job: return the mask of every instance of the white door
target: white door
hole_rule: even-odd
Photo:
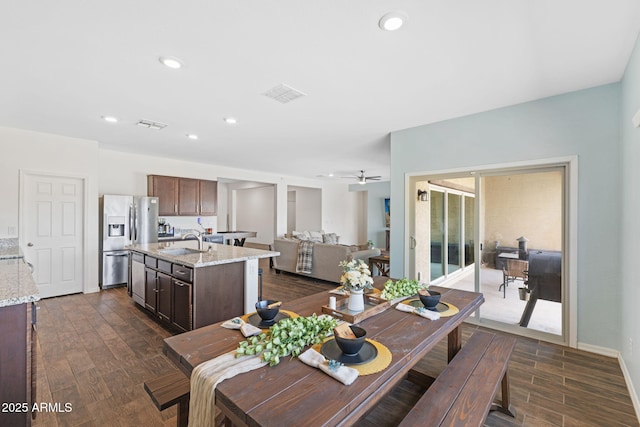
[[[21,242],[26,260],[34,265],[34,278],[42,298],[83,292],[83,227],[84,181],[79,178],[51,176],[25,173],[21,197],[23,201],[22,205]]]

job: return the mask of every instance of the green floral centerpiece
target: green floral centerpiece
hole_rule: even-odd
[[[381,294],[381,298],[391,301],[400,298],[411,296],[417,294],[420,289],[428,289],[430,285],[420,283],[419,281],[414,279],[412,280],[405,278],[397,280],[389,280],[385,283],[384,288]]]
[[[350,261],[342,261],[338,264],[343,268],[343,273],[340,279],[340,282],[345,290],[349,291],[349,300],[348,309],[355,312],[364,311],[364,299],[363,295],[365,289],[373,289],[373,281],[369,267],[366,263],[359,259],[355,259]]]
[[[273,366],[280,362],[280,358],[289,355],[296,358],[306,346],[320,343],[338,324],[337,320],[328,316],[319,317],[314,314],[306,317],[285,318],[269,328],[268,332],[249,338],[245,341],[240,342],[236,350],[236,357],[247,355],[260,355],[261,359]]]

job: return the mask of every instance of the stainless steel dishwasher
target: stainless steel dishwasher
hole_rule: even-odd
[[[145,303],[145,274],[144,255],[136,252],[131,252],[131,280],[132,282],[131,287],[133,300],[137,303],[144,307]]]

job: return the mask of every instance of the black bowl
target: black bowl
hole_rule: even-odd
[[[428,296],[423,295],[419,293],[419,297],[425,308],[430,309],[434,309],[440,301],[441,295],[439,292],[435,291],[429,291],[430,295]]]
[[[268,305],[279,301],[275,300],[262,300],[255,303],[256,310],[258,314],[263,321],[270,321],[274,319],[277,315],[279,311],[279,306],[271,308],[267,308]]]
[[[350,328],[353,332],[356,337],[355,339],[349,338],[343,338],[335,336],[336,343],[340,349],[345,355],[350,356],[356,355],[360,350],[364,344],[366,337],[366,332],[363,328],[356,326],[351,325]]]

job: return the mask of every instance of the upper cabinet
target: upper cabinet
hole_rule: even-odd
[[[217,181],[199,180],[200,210],[200,215],[207,216],[212,216],[217,215]]]
[[[200,215],[200,203],[201,205],[198,181],[200,180],[183,178],[178,178],[178,214],[185,216],[195,216]]]
[[[148,196],[159,197],[159,216],[173,216],[178,215],[178,178],[166,176],[150,175],[148,178]]]
[[[155,196],[159,198],[159,216],[213,216],[217,214],[217,182],[213,181],[154,175],[148,175],[148,196]]]

